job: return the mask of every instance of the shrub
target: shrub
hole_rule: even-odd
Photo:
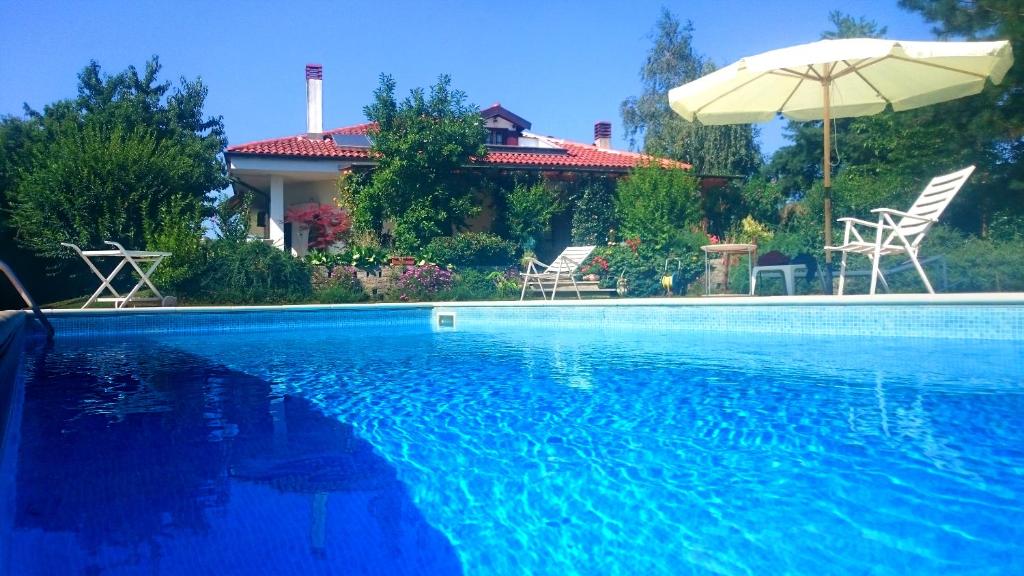
[[[453,285],[453,276],[452,272],[435,264],[406,266],[402,272],[397,273],[388,289],[388,295],[390,299],[401,301],[427,301],[437,299],[438,295],[449,291]]]
[[[502,270],[495,270],[491,268],[467,268],[459,270],[453,277],[453,283],[451,288],[445,292],[436,294],[435,299],[458,301],[502,300],[518,298],[522,286],[518,269],[513,267]]]
[[[387,252],[375,246],[363,246],[351,244],[340,251],[334,252],[319,250],[312,250],[308,252],[305,259],[311,266],[322,266],[330,270],[340,266],[354,267],[366,270],[375,270],[387,263]]]
[[[774,234],[772,230],[766,225],[756,220],[751,216],[748,215],[741,220],[738,227],[737,239],[742,243],[762,244],[767,241],[771,240]]]
[[[315,301],[322,303],[352,303],[365,301],[369,298],[357,277],[357,268],[349,266],[335,266],[327,277],[321,278],[314,296]]]
[[[620,224],[622,237],[640,237],[644,242],[653,244],[659,248],[666,246],[679,230],[696,226],[701,216],[701,202],[696,179],[684,170],[662,168],[656,165],[638,167],[627,177],[619,181],[617,190],[616,211]]]
[[[260,304],[296,302],[308,299],[312,291],[311,279],[309,266],[301,260],[295,258],[276,248],[260,242],[219,240],[212,243],[208,260],[201,274],[197,275],[196,289],[193,293],[197,299],[211,303],[240,304]]]
[[[490,281],[494,283],[497,299],[509,299],[510,297],[519,296],[522,288],[522,279],[517,268],[509,268],[503,271],[492,271],[487,276]]]
[[[603,244],[608,240],[609,231],[616,227],[615,206],[615,190],[614,185],[610,180],[593,178],[582,183],[579,195],[574,207],[572,222],[572,241],[574,245],[590,245]]]
[[[443,299],[460,301],[473,300],[487,300],[494,299],[497,295],[497,288],[488,271],[476,268],[467,268],[459,271],[453,278],[453,285],[447,294],[442,295]]]
[[[776,223],[779,219],[780,209],[784,203],[785,196],[781,186],[777,181],[768,180],[762,176],[755,176],[743,184],[739,189],[739,194],[744,207],[749,215],[760,222]]]
[[[629,296],[640,297],[660,295],[664,293],[661,284],[661,278],[665,270],[666,258],[672,258],[667,272],[674,276],[674,289],[677,293],[682,291],[703,272],[703,260],[698,247],[707,243],[707,236],[701,233],[682,231],[677,231],[660,247],[648,243],[631,240],[630,243],[606,247],[600,247],[594,251],[594,259],[602,258],[608,263],[608,272],[601,280],[602,287],[612,288],[620,276],[627,281],[629,288]]]
[[[514,261],[516,250],[516,245],[491,233],[475,232],[467,232],[449,236],[436,238],[429,243],[423,251],[423,255],[427,260],[442,264],[451,264],[457,266],[508,266]]]
[[[984,239],[969,235],[965,235],[951,228],[940,224],[930,230],[921,249],[920,258],[942,255],[946,261],[949,292],[1024,291],[1024,240],[1017,238],[1005,240]],[[893,291],[923,291],[922,284],[914,269],[888,278]],[[941,267],[934,264],[926,264],[925,269],[936,292],[942,291]],[[883,267],[890,267],[902,261],[897,255],[882,259]]]
[[[533,249],[540,235],[549,230],[551,219],[561,208],[556,191],[548,186],[545,181],[541,180],[531,185],[518,181],[507,195],[505,212],[507,228],[510,236],[522,249]]]
[[[147,247],[152,250],[171,252],[171,256],[165,259],[152,276],[154,283],[166,294],[176,294],[195,281],[198,273],[205,269],[209,251],[203,236],[203,207],[199,201],[191,198],[179,196],[174,198],[167,204],[161,207],[159,213],[162,226],[155,230],[147,228],[146,233]]]

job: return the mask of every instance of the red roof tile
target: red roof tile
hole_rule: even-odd
[[[643,163],[654,160],[667,167],[691,168],[688,164],[631,152],[599,148],[595,146],[549,137],[530,135],[558,147],[553,149],[524,148],[521,152],[510,146],[490,150],[480,162],[492,165],[526,168],[549,168],[627,170]],[[303,135],[264,140],[230,146],[226,150],[227,154],[335,159],[370,159],[369,149],[364,148],[339,146],[331,139],[332,135],[353,135],[366,134],[372,126],[370,122],[326,131],[322,140],[312,140]]]

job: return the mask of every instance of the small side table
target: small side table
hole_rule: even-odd
[[[753,244],[712,244],[703,246],[701,248],[705,255],[705,277],[706,287],[705,296],[711,295],[711,272],[709,256],[710,253],[720,253],[725,261],[725,281],[726,291],[728,288],[728,257],[735,255],[748,255],[748,277],[750,277],[753,267],[753,262],[757,249],[757,245]]]

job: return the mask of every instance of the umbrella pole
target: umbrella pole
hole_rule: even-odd
[[[825,246],[831,245],[832,212],[831,207],[831,175],[830,152],[831,134],[830,111],[830,79],[827,77],[822,80],[824,109],[823,120],[823,165],[824,187],[824,242]],[[833,275],[832,262],[832,251],[825,250],[825,272],[826,294],[832,294]]]

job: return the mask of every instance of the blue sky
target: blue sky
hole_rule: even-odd
[[[206,112],[224,116],[230,144],[293,134],[305,131],[304,64],[318,62],[324,65],[324,128],[363,122],[362,107],[368,103],[381,73],[393,74],[403,97],[411,87],[429,87],[441,73],[448,73],[474,104],[485,107],[497,101],[532,123],[534,132],[585,142],[591,141],[595,120],[612,121],[615,147],[626,148],[618,106],[625,98],[641,93],[639,76],[662,5],[695,24],[695,47],[721,67],[745,55],[817,39],[830,26],[828,14],[834,9],[876,20],[889,28],[890,39],[932,39],[930,28],[917,14],[901,10],[893,0],[829,2],[823,1],[520,0],[503,2],[442,1],[228,2],[61,2],[0,0],[0,114],[20,114],[22,102],[38,109],[50,102],[75,95],[78,72],[93,58],[112,74],[132,64],[140,68],[153,53],[161,57],[164,79],[200,76],[209,89]],[[762,146],[767,153],[784,144],[779,121],[762,127]]]

